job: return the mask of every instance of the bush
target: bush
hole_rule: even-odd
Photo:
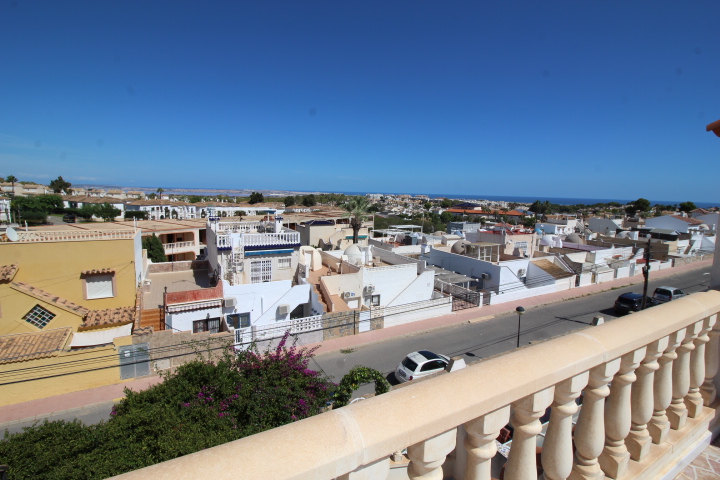
[[[236,352],[229,346],[218,358],[211,360],[200,358],[181,366],[161,383],[141,392],[125,391],[126,397],[114,408],[109,421],[93,426],[85,426],[78,422],[46,422],[38,426],[26,428],[24,432],[6,436],[0,443],[0,459],[10,466],[10,479],[97,479],[109,477],[208,448],[279,426],[319,413],[330,396],[334,384],[308,367],[313,351],[286,346],[287,333],[277,348],[261,353],[253,346],[247,351]]]
[[[148,218],[148,212],[144,211],[126,211],[125,210],[124,215],[125,220],[135,219],[142,220],[147,220]]]

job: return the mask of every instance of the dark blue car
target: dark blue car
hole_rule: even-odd
[[[632,312],[640,311],[642,307],[642,301],[643,295],[634,293],[626,293],[619,296],[615,302],[614,310],[617,316],[622,315]],[[657,305],[660,303],[651,297],[646,297],[646,308]]]

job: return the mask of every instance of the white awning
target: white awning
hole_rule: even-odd
[[[218,299],[220,300],[215,300],[198,302],[169,305],[167,307],[167,313],[176,313],[188,311],[208,309],[220,307],[222,306],[222,299]]]
[[[131,335],[133,323],[130,323],[122,326],[109,329],[74,333],[70,346],[74,348],[102,345],[112,343],[114,338]]]

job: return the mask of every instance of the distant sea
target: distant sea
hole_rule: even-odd
[[[616,202],[624,205],[637,199],[630,199],[606,198],[599,199],[595,198],[574,198],[552,197],[543,197],[541,196],[533,197],[506,195],[499,196],[487,195],[440,194],[406,193],[410,195],[427,195],[431,198],[448,198],[474,200],[480,200],[503,201],[514,203],[523,203],[530,204],[537,200],[542,202],[547,201],[554,204],[563,205],[574,205],[581,204],[590,205],[600,203],[605,203]],[[688,200],[657,200],[649,199],[651,205],[659,204],[662,205],[673,205],[681,203]],[[720,202],[701,202],[693,201],[695,205],[701,208],[720,206]],[[377,193],[384,194],[381,192],[335,192],[350,195],[365,195],[368,193]],[[391,193],[383,192],[387,194],[393,194]],[[403,193],[394,193],[397,195]]]

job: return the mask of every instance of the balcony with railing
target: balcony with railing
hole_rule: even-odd
[[[300,236],[299,232],[293,232],[269,233],[246,233],[242,235],[241,240],[244,247],[245,251],[258,250],[262,250],[272,248],[292,248],[300,246]]]
[[[48,242],[81,241],[108,240],[127,239],[132,239],[136,235],[137,231],[132,229],[118,230],[84,230],[76,229],[76,230],[32,231],[17,231],[18,239],[17,241],[21,243]]]
[[[181,251],[191,251],[195,246],[194,241],[185,241],[183,242],[178,242],[163,244],[164,250],[166,254],[170,254],[177,253]]]
[[[409,479],[491,479],[491,464],[497,452],[496,438],[507,423],[513,426],[513,437],[503,477],[507,479],[536,479],[540,470],[546,479],[671,479],[708,444],[713,429],[718,427],[718,403],[715,379],[718,372],[720,291],[709,291],[693,295],[601,325],[587,328],[482,361],[453,373],[445,373],[361,402],[121,476],[127,479],[139,478],[172,479],[181,471],[184,478],[202,478],[343,479],[386,479],[390,473],[392,454],[406,448],[409,464],[403,465]],[[541,418],[550,407],[549,422],[541,443]]]

